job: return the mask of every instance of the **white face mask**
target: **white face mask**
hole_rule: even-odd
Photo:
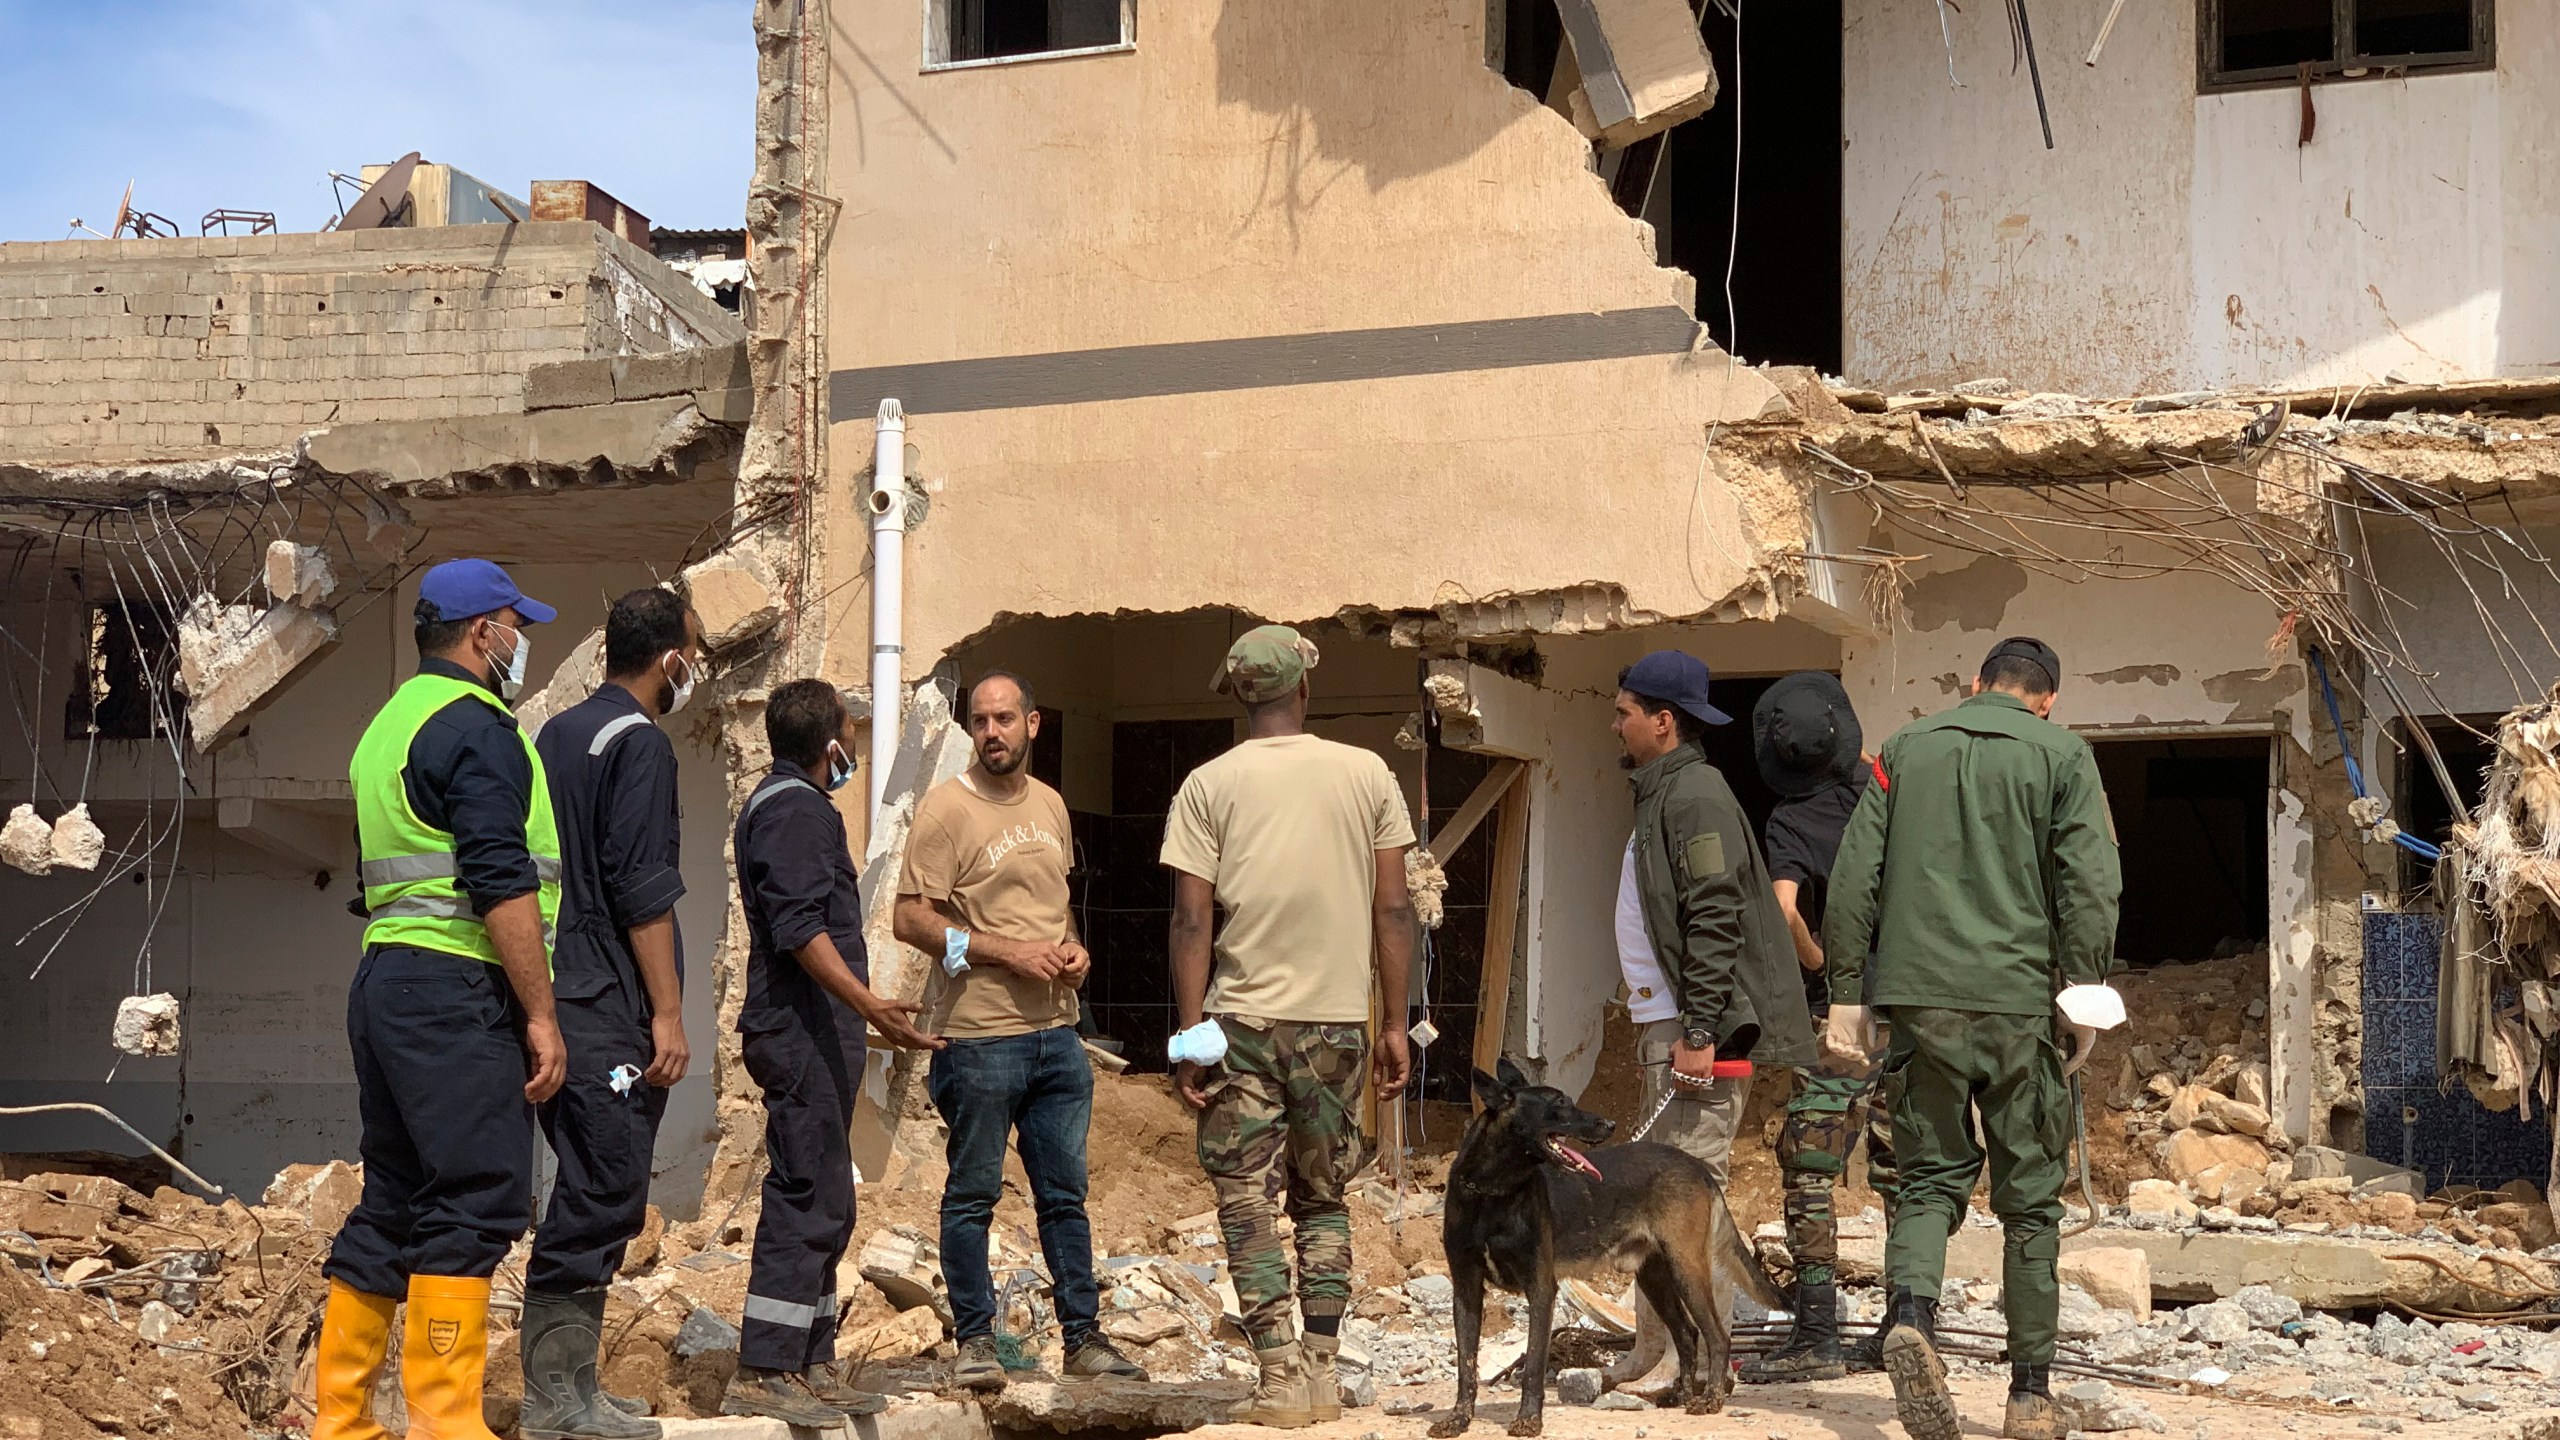
[[[509,630],[515,637],[516,642],[510,658],[502,665],[490,656],[492,665],[497,671],[498,692],[504,700],[512,702],[520,695],[524,684],[530,648],[528,637],[520,630],[492,622],[492,628]]]
[[[662,661],[672,694],[665,708],[665,713],[672,714],[683,710],[693,694],[698,676],[695,667],[677,652],[668,651]],[[674,679],[672,667],[683,664],[685,677],[680,683]]]
[[[828,772],[826,788],[830,793],[839,790],[854,776],[855,766],[836,742],[830,742]]]

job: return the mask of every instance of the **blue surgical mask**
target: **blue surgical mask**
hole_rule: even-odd
[[[855,773],[855,766],[836,742],[830,742],[829,749],[827,790],[831,792],[839,790],[849,782]]]

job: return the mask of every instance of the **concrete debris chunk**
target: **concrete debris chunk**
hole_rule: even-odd
[[[1569,1368],[1558,1372],[1555,1377],[1555,1394],[1559,1404],[1588,1407],[1600,1398],[1603,1373],[1596,1368]]]
[[[835,1357],[871,1363],[886,1363],[929,1355],[944,1338],[944,1326],[929,1308],[921,1307],[900,1312],[888,1320],[842,1332],[836,1340]]]
[[[2183,1228],[2195,1224],[2199,1208],[2182,1193],[2174,1182],[2158,1179],[2142,1179],[2132,1183],[2127,1190],[2127,1209],[2138,1225],[2146,1220],[2172,1228]]]
[[[44,876],[53,865],[52,850],[53,828],[38,817],[32,804],[21,803],[12,810],[5,825],[0,825],[0,861],[30,875]]]
[[[2303,1318],[2303,1309],[2299,1302],[2262,1283],[2241,1288],[2229,1299],[2246,1313],[2251,1324],[2257,1330],[2276,1331]]]
[[[2068,1427],[2093,1434],[2139,1430],[2166,1434],[2168,1424],[2140,1400],[2120,1392],[2107,1381],[2092,1379],[2061,1387],[2054,1396]]]
[[[119,1003],[111,1037],[114,1047],[123,1053],[139,1056],[164,1056],[177,1054],[181,1047],[179,1002],[172,994],[158,993],[148,996],[129,996]]]
[[[738,1329],[709,1308],[697,1305],[679,1328],[671,1352],[680,1360],[711,1352],[736,1350],[741,1340]]]
[[[104,856],[105,836],[91,817],[84,801],[55,819],[51,836],[51,864],[57,867],[93,872]]]
[[[2148,1321],[2152,1314],[2150,1266],[2148,1252],[2131,1248],[2082,1249],[2062,1256],[2057,1266],[2060,1280],[2083,1290],[2100,1306],[2132,1314],[2137,1321]]]
[[[275,540],[267,548],[264,561],[264,582],[270,601],[316,608],[326,604],[334,595],[339,584],[327,552],[321,547],[297,544],[288,540]]]
[[[2208,1344],[2227,1345],[2238,1342],[2249,1335],[2253,1328],[2249,1312],[2234,1301],[2220,1300],[2192,1307],[2185,1313],[2191,1338]]]
[[[271,1181],[262,1198],[265,1205],[293,1210],[302,1215],[316,1232],[335,1233],[361,1198],[364,1177],[361,1166],[334,1159],[322,1164],[296,1164],[285,1167]]]
[[[901,1226],[875,1232],[863,1245],[858,1256],[858,1270],[863,1279],[880,1290],[884,1297],[901,1310],[927,1306],[939,1309],[947,1307],[943,1278],[938,1265],[938,1247]]]
[[[1131,1310],[1111,1310],[1102,1320],[1102,1329],[1111,1338],[1140,1348],[1184,1333],[1189,1326],[1180,1311],[1166,1306],[1150,1306]],[[911,1314],[928,1313],[921,1309],[905,1312]]]
[[[732,556],[715,556],[685,570],[679,580],[688,600],[701,620],[705,650],[719,653],[764,633],[780,620],[782,609],[773,589],[746,560]]]
[[[157,1300],[150,1300],[142,1305],[136,1323],[137,1333],[147,1342],[159,1344],[167,1340],[180,1317],[172,1307]]]
[[[1651,1403],[1625,1391],[1612,1391],[1598,1397],[1593,1403],[1592,1408],[1611,1411],[1642,1411],[1652,1408]]]

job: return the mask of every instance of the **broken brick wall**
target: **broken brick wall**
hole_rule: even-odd
[[[537,363],[725,344],[737,338],[736,320],[652,257],[585,221],[253,236],[0,243],[0,467],[181,459],[289,449],[300,434],[329,424],[496,413],[521,408],[527,368]]]

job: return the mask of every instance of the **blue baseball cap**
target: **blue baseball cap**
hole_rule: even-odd
[[[1716,726],[1731,723],[1732,717],[1708,702],[1710,668],[1703,662],[1684,652],[1668,649],[1647,654],[1626,669],[1619,686],[1627,692],[1678,707],[1704,723]]]
[[[489,614],[512,605],[527,623],[549,623],[557,617],[554,608],[526,597],[502,568],[487,560],[474,558],[446,561],[429,569],[421,580],[419,594],[422,603],[433,606],[436,620],[447,623]]]

